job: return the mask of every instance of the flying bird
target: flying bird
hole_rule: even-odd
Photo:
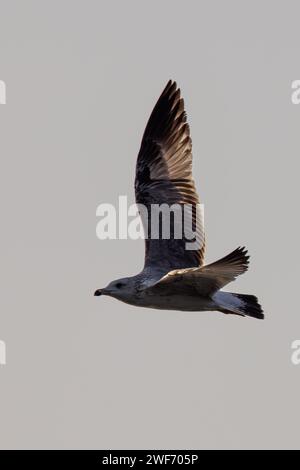
[[[96,290],[94,296],[108,295],[126,303],[141,307],[186,311],[217,311],[227,314],[253,317],[259,319],[264,319],[263,311],[255,295],[250,295],[226,292],[221,289],[247,271],[250,259],[245,248],[240,247],[221,259],[210,264],[204,264],[205,240],[203,224],[197,222],[197,210],[199,200],[192,174],[192,142],[184,108],[184,102],[176,83],[170,80],[158,100],[151,114],[143,136],[136,166],[135,187],[136,202],[138,206],[143,205],[147,210],[140,214],[145,232],[145,258],[143,270],[137,275],[112,281],[104,288]],[[150,228],[153,217],[150,206],[166,204],[170,207],[175,204],[182,208],[186,206],[190,208],[189,212],[192,232],[199,242],[196,249],[188,249],[186,244],[190,237],[190,233],[181,232],[181,237],[175,236],[176,223],[175,218],[170,219],[170,237],[162,237],[161,225],[163,221],[160,218],[157,237],[151,237]]]

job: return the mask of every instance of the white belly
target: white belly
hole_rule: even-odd
[[[203,311],[214,310],[216,309],[216,305],[211,299],[198,296],[178,295],[153,295],[145,294],[141,296],[137,300],[132,302],[133,305],[141,306],[149,308],[161,309],[168,310],[191,311]]]

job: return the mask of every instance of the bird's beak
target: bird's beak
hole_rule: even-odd
[[[103,289],[97,289],[94,294],[94,296],[98,296],[102,295],[103,291],[102,293]]]

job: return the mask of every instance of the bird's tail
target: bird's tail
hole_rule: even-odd
[[[253,295],[241,294],[225,292],[220,291],[214,296],[214,300],[219,306],[219,311],[228,314],[232,314],[251,317],[259,319],[264,319],[264,316],[262,308],[258,301],[257,297]]]

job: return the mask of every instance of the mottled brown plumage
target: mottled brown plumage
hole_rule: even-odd
[[[192,267],[198,267],[204,263],[204,234],[203,225],[200,217],[196,225],[196,206],[199,200],[192,174],[192,144],[189,127],[186,121],[186,116],[183,99],[175,82],[169,81],[153,109],[145,130],[137,160],[135,186],[136,202],[147,207],[148,211],[148,229],[151,225],[150,204],[190,204],[192,210],[193,232],[196,228],[200,246],[198,250],[186,250],[187,239],[182,232],[182,239],[175,239],[173,235],[169,240],[160,239],[153,240],[149,231],[146,242],[145,267],[153,265],[168,269]],[[171,233],[174,233],[174,228],[171,224]]]

